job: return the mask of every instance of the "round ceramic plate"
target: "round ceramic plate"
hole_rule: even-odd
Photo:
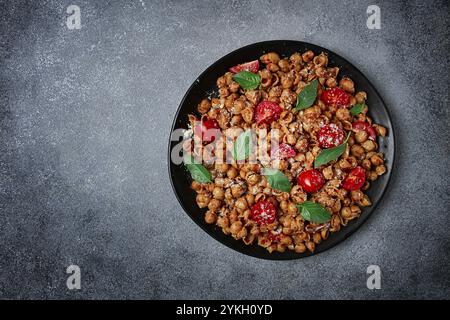
[[[328,54],[329,66],[336,66],[340,68],[339,77],[348,76],[353,79],[358,90],[367,92],[367,104],[369,108],[369,115],[373,118],[375,123],[379,123],[388,129],[388,134],[386,138],[378,137],[379,149],[385,156],[387,172],[374,182],[366,193],[373,202],[372,206],[363,208],[361,216],[357,219],[350,221],[348,225],[342,228],[339,232],[331,233],[328,239],[317,245],[314,254],[319,253],[331,248],[345,239],[359,228],[374,211],[381,199],[388,185],[392,171],[394,162],[395,146],[394,131],[389,113],[382,99],[374,87],[364,75],[352,64],[340,56],[320,46],[298,41],[282,40],[274,40],[252,44],[233,51],[220,59],[205,70],[193,83],[182,100],[176,113],[171,132],[178,128],[187,128],[188,114],[198,114],[196,108],[198,103],[206,96],[213,92],[217,92],[216,79],[226,73],[230,67],[248,61],[256,60],[265,53],[273,51],[283,56],[288,56],[296,52],[303,52],[307,50],[312,50],[317,54],[324,52]],[[185,212],[205,231],[213,238],[233,249],[242,253],[259,258],[275,260],[284,260],[297,259],[312,255],[310,252],[299,254],[289,250],[283,253],[275,252],[271,253],[256,244],[246,245],[242,242],[222,233],[221,229],[214,225],[209,225],[204,222],[205,209],[199,209],[195,200],[196,193],[190,188],[191,179],[189,174],[183,165],[177,165],[172,162],[170,156],[172,148],[180,141],[169,141],[169,156],[168,161],[171,183],[177,198]],[[202,246],[202,243],[194,243],[195,246]]]

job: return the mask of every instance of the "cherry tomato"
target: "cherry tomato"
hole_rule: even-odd
[[[249,217],[260,225],[265,225],[270,224],[274,222],[276,218],[276,208],[273,203],[270,202],[266,200],[261,200],[254,204],[251,208],[251,212],[249,216]]]
[[[269,124],[273,121],[277,120],[279,117],[283,109],[276,103],[271,101],[262,101],[256,106],[255,111],[255,119],[258,125],[259,124]]]
[[[254,60],[249,62],[237,65],[229,69],[231,73],[237,73],[243,71],[248,71],[253,73],[257,73],[259,69],[259,62],[258,60]]]
[[[376,140],[376,131],[368,122],[362,121],[357,121],[353,123],[352,126],[353,131],[357,132],[360,131],[366,131],[369,137],[369,139],[374,140]]]
[[[325,180],[323,176],[318,170],[312,169],[310,170],[302,171],[298,177],[297,176],[297,181],[298,185],[300,185],[305,192],[310,193],[314,193],[318,191],[325,183]]]
[[[268,233],[268,239],[273,243],[279,243],[281,240],[281,233],[274,233],[273,231]]]
[[[319,142],[320,147],[323,148],[332,148],[337,146],[343,143],[345,138],[345,134],[343,130],[335,124],[331,123],[323,126],[320,128],[317,134],[317,138]]]
[[[344,180],[342,184],[342,187],[347,190],[351,191],[359,189],[363,186],[366,180],[366,176],[364,168],[358,166],[353,169],[352,169]]]
[[[219,130],[220,128],[218,123],[215,119],[211,119],[203,118],[200,123],[197,124],[194,129],[194,132],[197,137],[201,138],[202,142],[207,143],[213,142],[215,140],[218,128]]]
[[[272,158],[277,159],[282,159],[291,158],[295,156],[296,154],[296,152],[293,147],[287,144],[281,143],[278,147],[272,154]]]
[[[342,89],[338,87],[336,87],[323,91],[321,96],[320,98],[324,103],[328,105],[341,106],[345,106],[349,105],[350,101],[350,99],[347,93]]]

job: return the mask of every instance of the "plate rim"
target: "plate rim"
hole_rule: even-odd
[[[274,261],[291,261],[314,256],[327,251],[338,245],[355,233],[372,215],[384,197],[391,184],[392,173],[395,167],[397,150],[396,135],[392,117],[384,100],[376,88],[363,72],[340,54],[316,44],[298,40],[267,40],[253,43],[237,48],[216,60],[198,75],[186,91],[181,100],[173,117],[172,124],[170,128],[168,146],[168,159],[167,163],[168,167],[169,178],[173,192],[179,204],[192,221],[197,225],[213,239],[232,250],[241,254],[258,259]],[[359,224],[356,228],[350,230],[340,239],[326,248],[312,252],[298,253],[295,257],[289,256],[284,257],[267,252],[267,255],[261,256],[245,251],[237,249],[219,239],[203,224],[194,219],[190,212],[183,203],[175,187],[174,182],[171,159],[172,143],[171,136],[175,128],[178,117],[185,102],[191,91],[196,85],[198,80],[210,71],[214,67],[230,56],[235,55],[238,51],[261,45],[272,45],[277,43],[290,43],[299,45],[315,47],[326,52],[329,52],[343,60],[346,64],[358,72],[373,90],[379,98],[387,115],[392,142],[393,146],[392,151],[392,162],[391,169],[388,173],[386,184],[378,200],[371,206],[371,210],[368,214],[358,218]],[[258,244],[247,245],[250,248]],[[336,233],[343,232],[342,230]]]

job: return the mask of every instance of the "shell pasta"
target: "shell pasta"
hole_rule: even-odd
[[[275,52],[269,52],[252,61],[242,61],[216,80],[217,94],[206,97],[199,97],[196,114],[189,115],[187,120],[188,130],[182,146],[190,162],[185,162],[192,177],[191,188],[196,192],[196,204],[203,211],[205,223],[216,225],[225,234],[248,245],[256,244],[265,248],[270,252],[291,250],[300,253],[308,251],[314,252],[316,246],[327,239],[331,232],[337,232],[350,221],[360,216],[362,207],[371,206],[371,199],[364,193],[378,177],[386,173],[384,155],[378,151],[378,139],[387,135],[387,129],[370,118],[366,92],[357,90],[357,85],[350,77],[340,76],[338,66],[329,66],[327,54],[307,51],[284,57]]]

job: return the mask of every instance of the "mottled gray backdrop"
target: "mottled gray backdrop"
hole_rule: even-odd
[[[0,0],[0,297],[5,298],[304,298],[448,298],[450,293],[449,170],[449,1],[338,1],[334,3],[322,1],[96,1],[78,0],[56,1],[8,1]],[[166,150],[171,123],[180,101],[189,86],[206,67],[225,54],[244,45],[270,39],[302,40],[326,47],[353,62],[375,85],[389,106],[398,135],[398,161],[388,192],[370,220],[346,241],[329,251],[313,257],[291,262],[264,261],[242,255],[213,240],[188,218],[177,202],[170,185],[167,171]],[[66,267],[71,264],[80,265],[82,273],[82,290],[70,292],[66,286]],[[371,291],[366,288],[366,267],[372,264],[380,265],[382,272],[382,289]],[[65,23],[66,9],[72,3],[81,7],[82,29],[69,31]],[[382,30],[368,30],[366,9],[371,3],[381,7]]]

